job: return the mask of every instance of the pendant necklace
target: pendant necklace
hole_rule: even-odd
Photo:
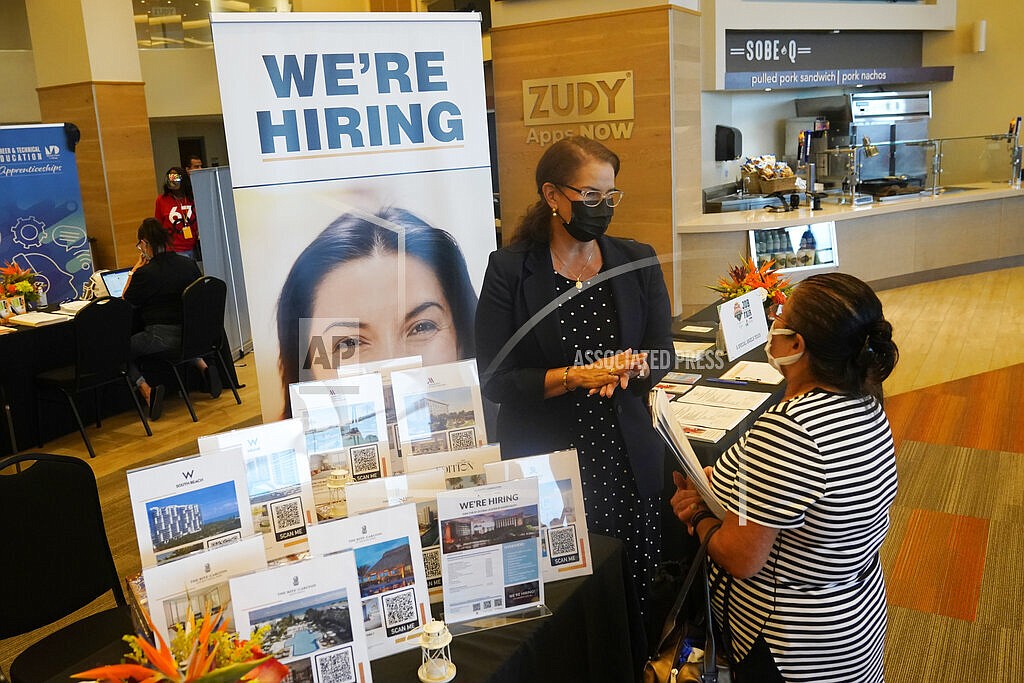
[[[575,278],[575,286],[577,290],[583,289],[582,276],[586,271],[594,255],[594,251],[593,248],[584,265],[583,269],[581,269]],[[560,263],[567,273],[571,273],[568,268],[568,265],[555,252],[552,248],[551,252]]]

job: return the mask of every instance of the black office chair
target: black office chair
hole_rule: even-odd
[[[189,285],[182,294],[183,321],[182,330],[182,346],[179,354],[160,354],[152,357],[170,365],[194,423],[198,421],[188,389],[180,370],[201,358],[210,366],[215,364],[221,378],[230,388],[238,405],[242,402],[220,350],[224,340],[224,315],[226,296],[226,283],[212,276],[203,276]]]
[[[130,346],[132,311],[131,305],[119,298],[103,297],[95,300],[78,312],[73,321],[76,347],[74,365],[61,367],[35,375],[35,382],[41,389],[55,389],[64,395],[71,409],[90,456],[96,456],[85,429],[74,396],[84,391],[93,390],[95,396],[96,426],[101,427],[101,410],[99,391],[101,387],[121,381],[126,385],[147,435],[153,436],[138,395],[127,373],[127,364],[130,357]]]
[[[29,452],[0,459],[0,518],[5,556],[0,565],[0,639],[27,633],[69,615],[112,591],[116,606],[74,622],[28,647],[14,659],[9,670],[12,683],[39,683],[102,665],[119,663],[126,649],[122,636],[136,632],[114,563],[105,531],[95,477],[89,465],[79,458]]]

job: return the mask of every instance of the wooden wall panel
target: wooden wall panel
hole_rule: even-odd
[[[102,128],[104,160],[109,201],[112,239],[116,252],[116,267],[132,266],[137,260],[136,244],[138,226],[145,217],[153,215],[154,208],[152,143],[143,84],[96,84],[95,88],[98,117]]]
[[[526,142],[530,127],[524,126],[522,84],[524,80],[630,70],[634,73],[634,125],[630,139],[601,140],[620,156],[623,164],[616,185],[627,193],[609,229],[612,235],[631,237],[650,244],[665,258],[663,266],[670,293],[672,289],[673,217],[671,82],[669,21],[672,11],[666,6],[653,8],[575,18],[566,20],[499,28],[491,31],[503,238],[507,242],[524,211],[538,199],[532,173],[544,147]],[[568,125],[533,128],[565,129]]]
[[[80,128],[81,136],[76,155],[87,232],[92,239],[94,261],[97,268],[125,267],[134,264],[137,255],[135,248],[137,227],[143,218],[152,214],[154,199],[152,146],[143,83],[102,83],[90,82],[49,87],[38,90],[42,120],[46,122],[73,122]]]

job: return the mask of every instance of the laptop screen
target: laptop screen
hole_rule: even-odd
[[[101,273],[101,277],[110,297],[121,297],[132,268],[123,268],[125,269],[113,270]]]

